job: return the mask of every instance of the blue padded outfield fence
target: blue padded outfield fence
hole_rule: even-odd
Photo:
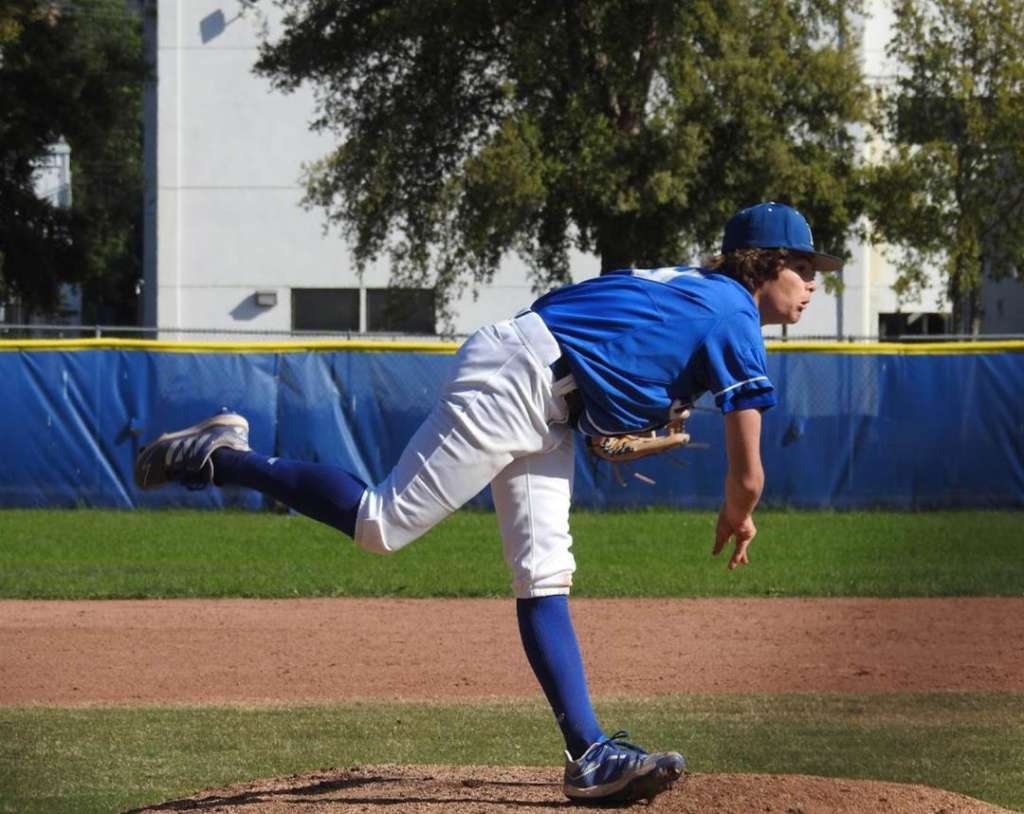
[[[245,489],[190,491],[177,487],[142,494],[132,483],[132,463],[139,446],[158,432],[192,423],[226,405],[250,418],[252,447],[267,454],[340,464],[367,480],[380,480],[431,407],[456,349],[451,343],[290,342],[279,344],[177,343],[100,339],[0,341],[0,376],[5,396],[0,421],[0,507],[262,507],[262,497]],[[779,391],[779,406],[766,413],[762,448],[767,476],[764,505],[821,508],[1021,507],[1024,503],[1024,341],[921,344],[770,343],[769,374]],[[689,423],[692,436],[708,445],[616,467],[595,461],[578,447],[574,503],[585,508],[618,508],[660,505],[709,509],[719,505],[725,466],[722,419],[711,411],[697,411]],[[490,505],[486,491],[474,504]]]

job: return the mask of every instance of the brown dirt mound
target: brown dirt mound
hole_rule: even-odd
[[[460,814],[501,814],[579,810],[570,806],[560,792],[560,773],[552,768],[415,766],[377,766],[325,771],[237,785],[135,811],[130,814],[193,811],[251,814],[292,814],[296,811],[337,814],[426,814],[433,811]],[[923,786],[790,775],[693,774],[649,804],[640,803],[632,808],[670,814],[751,814],[762,812],[784,814],[998,814],[1007,810],[968,797]]]

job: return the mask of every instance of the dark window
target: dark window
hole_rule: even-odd
[[[897,137],[902,143],[921,144],[939,139],[952,142],[961,142],[968,137],[968,117],[962,100],[934,95],[902,96],[898,101],[896,112]],[[984,116],[992,116],[996,114],[997,99],[989,94],[972,98],[972,104],[977,105]]]
[[[898,101],[897,112],[897,137],[901,142],[911,144],[920,144],[939,139],[954,141],[962,139],[966,130],[966,122],[962,105],[959,100],[932,96],[904,97]]]
[[[879,338],[884,339],[895,339],[902,336],[923,336],[940,335],[949,333],[949,315],[943,313],[927,312],[897,313],[879,313]]]
[[[371,332],[393,332],[427,334],[435,334],[435,302],[433,289],[385,288],[385,289],[367,289],[367,330]]]
[[[292,329],[302,331],[322,331],[326,332],[359,331],[359,289],[292,289]]]

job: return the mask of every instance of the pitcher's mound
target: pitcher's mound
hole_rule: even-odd
[[[561,793],[561,771],[549,768],[419,766],[384,765],[330,770],[238,785],[152,806],[130,813],[196,811],[229,814],[351,814],[496,814],[586,811],[569,805]],[[684,814],[856,814],[892,812],[906,814],[1008,814],[1007,810],[958,794],[923,786],[790,775],[692,774],[648,805],[640,802],[633,810]]]

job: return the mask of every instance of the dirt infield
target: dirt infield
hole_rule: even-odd
[[[538,696],[538,688],[520,650],[512,600],[338,600],[200,600],[69,602],[0,601],[0,705],[259,703],[372,699],[446,700]],[[693,692],[875,692],[953,690],[1024,690],[1024,598],[961,599],[574,600],[573,609],[595,696],[635,696]],[[156,806],[145,811],[201,811],[249,814],[290,811],[385,813],[566,811],[555,769],[384,766],[346,768],[231,787]],[[915,786],[793,776],[695,775],[652,803],[651,811],[744,813],[901,812],[908,814],[979,814],[1002,810],[955,794]]]
[[[55,705],[296,702],[376,698],[437,700],[536,696],[540,695],[519,644],[512,600],[323,600],[213,600],[64,602],[0,601],[0,705],[51,704]],[[959,599],[574,600],[573,611],[595,696],[638,696],[695,692],[869,692],[953,690],[1024,690],[1024,598]]]

